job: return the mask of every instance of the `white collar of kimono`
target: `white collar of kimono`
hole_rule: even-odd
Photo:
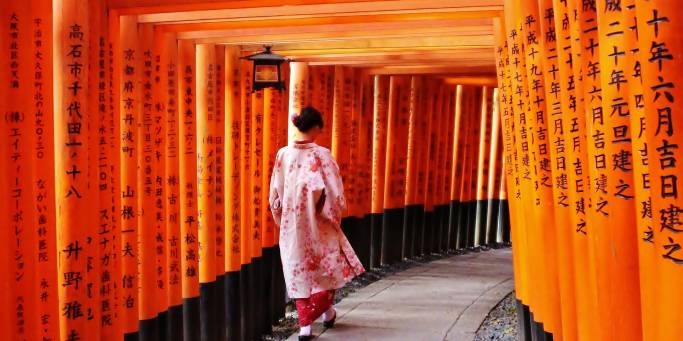
[[[302,141],[295,141],[292,143],[293,147],[301,149],[306,149],[314,147],[316,145],[313,141],[309,140],[306,140]]]

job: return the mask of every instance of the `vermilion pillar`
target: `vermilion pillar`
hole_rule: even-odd
[[[620,21],[628,28],[624,30],[623,47],[627,52],[622,59],[628,86],[628,105],[630,121],[630,131],[633,160],[633,183],[635,207],[636,234],[634,238],[638,248],[639,258],[638,264],[640,289],[641,323],[643,340],[655,340],[655,324],[657,311],[656,296],[657,289],[656,282],[656,257],[654,242],[654,233],[650,173],[650,163],[646,129],[646,112],[642,71],[640,56],[644,53],[639,50],[639,35],[637,31],[636,0],[628,0],[622,5]]]
[[[140,106],[137,129],[138,134],[137,145],[137,159],[134,164],[137,168],[137,181],[135,189],[137,196],[137,204],[140,210],[137,216],[138,236],[138,252],[137,271],[139,282],[139,312],[140,338],[144,340],[151,340],[159,337],[156,317],[158,313],[157,300],[156,252],[155,248],[156,238],[158,213],[155,203],[155,185],[156,179],[163,166],[158,163],[159,158],[155,155],[152,134],[155,134],[154,121],[153,86],[153,46],[154,42],[153,27],[147,24],[140,24],[138,30],[138,49],[137,54],[139,70]]]
[[[30,2],[4,4],[0,7],[6,28],[2,29],[4,47],[2,52],[7,72],[0,90],[6,99],[2,105],[2,120],[0,131],[3,141],[2,164],[7,170],[3,172],[5,187],[0,200],[5,201],[4,229],[9,231],[4,240],[7,251],[7,267],[2,279],[6,284],[8,298],[3,308],[11,312],[4,323],[10,339],[30,339],[39,338],[40,319],[38,315],[42,304],[39,296],[34,293],[35,284],[38,277],[38,255],[34,247],[38,242],[36,209],[32,203],[35,198],[34,182],[37,174],[34,146],[38,137],[34,135],[36,121],[34,104],[32,100],[35,89],[32,82],[35,58],[33,58],[31,33],[33,28]],[[84,130],[84,147],[79,149],[81,158],[68,162],[77,166],[83,173],[83,185],[87,183],[88,132]],[[87,297],[80,297],[77,302],[86,307],[91,307]],[[68,126],[63,120],[57,120],[59,134]],[[65,228],[75,230],[77,222],[73,221]],[[68,279],[71,272],[67,267],[61,267]],[[64,182],[67,174],[59,172],[60,182]],[[87,88],[88,80],[86,73],[82,85]],[[73,287],[67,282],[66,289],[73,292]],[[85,116],[83,125],[87,125],[89,116]],[[85,271],[80,274],[85,281]],[[89,190],[86,195],[91,198]],[[84,104],[87,108],[87,99]]]
[[[599,246],[600,241],[608,237],[605,229],[600,229],[607,221],[609,194],[603,182],[606,178],[608,156],[600,132],[605,133],[604,121],[599,119],[602,111],[599,56],[600,52],[597,22],[597,10],[592,6],[582,6],[570,3],[569,13],[577,13],[571,18],[572,32],[573,76],[576,81],[577,98],[583,97],[584,101],[577,101],[577,107],[580,114],[569,121],[569,133],[575,143],[585,146],[582,155],[586,158],[572,164],[574,178],[570,178],[570,183],[574,180],[577,191],[581,190],[587,196],[576,203],[575,210],[586,213],[586,223],[575,233],[575,256],[580,257],[576,263],[577,283],[590,283],[589,290],[577,291],[577,316],[594,316],[579,324],[580,337],[591,335],[610,338],[611,328],[603,328],[600,324],[610,318],[607,286],[610,280],[609,275],[611,270]],[[585,210],[586,203],[589,203],[589,209]]]
[[[163,110],[165,135],[164,144],[165,169],[163,178],[165,198],[165,234],[166,238],[164,246],[167,254],[160,256],[167,269],[165,274],[166,292],[166,297],[160,299],[168,308],[167,336],[173,340],[179,339],[182,334],[182,286],[181,251],[180,216],[179,149],[180,138],[179,133],[179,125],[180,121],[178,103],[180,84],[178,79],[179,75],[178,62],[178,44],[174,34],[166,33],[160,38],[161,44],[159,62],[162,70],[159,76],[160,86],[163,90],[160,106]]]
[[[439,175],[436,187],[436,192],[438,195],[438,204],[437,208],[438,226],[435,236],[435,247],[438,252],[445,252],[447,248],[448,233],[449,195],[450,178],[452,138],[452,128],[455,110],[452,108],[453,102],[454,87],[445,84],[442,88],[442,104],[440,110],[442,118],[442,123],[439,131],[441,147],[439,150]]]
[[[139,130],[140,96],[141,86],[140,81],[142,54],[138,46],[138,31],[136,18],[129,16],[121,16],[119,22],[119,30],[111,32],[119,32],[119,48],[114,51],[115,58],[119,60],[118,69],[120,84],[119,103],[121,183],[121,250],[122,274],[121,278],[122,298],[125,303],[121,312],[124,316],[123,332],[129,334],[138,332],[138,319],[139,303],[137,259],[138,255],[138,217],[140,210],[137,197],[140,193],[137,187],[138,178],[137,169]]]
[[[308,64],[301,62],[293,62],[289,64],[290,71],[289,84],[289,104],[288,117],[299,113],[308,103],[306,102],[308,89]],[[288,131],[289,140],[291,141],[299,135],[290,120]],[[328,126],[331,131],[331,123]],[[328,97],[333,94],[328,93]]]
[[[529,340],[530,336],[527,331],[529,329],[525,322],[523,302],[527,296],[527,282],[524,268],[528,266],[525,257],[525,248],[526,242],[524,238],[519,238],[520,231],[524,228],[519,224],[520,218],[521,197],[517,150],[515,143],[513,109],[512,67],[509,46],[510,42],[507,38],[506,24],[502,19],[494,20],[494,31],[496,35],[496,55],[499,89],[503,90],[500,97],[502,137],[505,176],[506,180],[502,182],[509,193],[510,235],[511,242],[517,246],[512,249],[513,255],[513,271],[515,282],[517,305],[519,309],[518,316],[521,331],[520,338]]]
[[[373,134],[374,130],[374,76],[368,75],[363,75],[361,89],[362,94],[361,115],[360,120],[362,121],[359,130],[359,145],[358,163],[362,165],[358,167],[360,185],[358,190],[359,206],[361,210],[363,221],[362,219],[361,229],[358,234],[358,248],[354,247],[361,261],[366,268],[370,267],[370,254],[372,237],[371,220],[372,215],[371,211],[372,201],[373,166],[374,140]]]
[[[353,71],[347,68],[340,66],[335,66],[334,71],[334,91],[333,95],[334,101],[334,105],[332,115],[332,119],[329,125],[332,132],[331,152],[339,167],[344,182],[347,183],[351,177],[349,172],[350,152],[348,146],[350,137],[350,123],[352,110],[354,89],[353,86]],[[348,215],[348,212],[344,212],[343,216]]]
[[[564,340],[577,340],[574,265],[572,237],[575,232],[571,222],[571,216],[574,215],[569,197],[568,172],[571,161],[568,157],[568,148],[573,148],[565,129],[565,122],[566,118],[563,114],[563,108],[569,108],[568,97],[562,95],[563,80],[560,68],[565,71],[565,76],[568,69],[563,61],[570,55],[564,47],[569,47],[569,30],[561,25],[555,25],[555,16],[547,14],[552,12],[553,6],[552,0],[544,0],[539,3],[539,19],[541,34],[538,34],[543,62],[545,117],[547,129],[547,146],[550,158],[551,179],[554,208],[554,221],[557,251],[558,276],[561,320],[561,334]]]
[[[653,292],[657,294],[654,303],[658,308],[654,315],[655,326],[647,326],[645,330],[655,330],[654,334],[647,334],[655,340],[676,339],[683,331],[683,327],[680,323],[681,311],[676,308],[683,300],[683,295],[677,290],[683,282],[681,270],[683,259],[681,248],[681,223],[678,219],[683,204],[678,177],[681,173],[678,163],[681,159],[681,147],[683,143],[683,131],[680,124],[680,104],[675,100],[681,97],[681,89],[676,83],[676,75],[680,74],[680,62],[676,62],[682,47],[679,33],[682,25],[680,9],[676,7],[677,3],[657,0],[653,1],[644,1],[636,0],[639,58],[643,80],[646,117],[650,189],[652,201],[653,236],[657,268],[655,277],[657,286]]]
[[[276,266],[282,263],[279,257],[275,257],[274,242],[275,244],[275,223],[272,217],[272,213],[268,204],[269,200],[269,189],[272,170],[275,164],[276,155],[278,148],[276,144],[277,126],[277,120],[278,116],[283,114],[282,110],[281,99],[281,92],[274,89],[265,89],[263,94],[264,96],[263,121],[263,138],[262,153],[263,175],[261,179],[261,200],[263,207],[261,211],[262,237],[263,256],[264,260],[263,271],[263,279],[264,287],[262,292],[265,321],[264,327],[266,331],[270,331],[270,326],[279,320],[279,313],[275,313],[275,299],[273,296],[277,294],[275,287],[277,285],[283,285],[274,276]]]
[[[553,186],[550,149],[552,145],[548,135],[548,129],[545,83],[545,74],[544,61],[546,60],[540,40],[527,38],[523,43],[526,59],[527,86],[529,91],[530,116],[528,117],[530,138],[530,154],[532,158],[535,195],[534,196],[534,222],[539,226],[540,252],[546,256],[541,259],[545,278],[541,287],[544,305],[542,309],[546,319],[541,321],[545,330],[561,339],[562,333],[559,298],[558,268],[565,265],[557,263],[557,230],[555,226]],[[525,19],[524,32],[526,36],[542,37],[540,21],[544,20],[540,14],[537,0],[528,0],[523,2],[522,15]]]
[[[600,284],[599,305],[605,304],[602,297],[607,296],[606,303],[609,314],[601,325],[611,330],[610,337],[622,340],[638,340],[642,339],[637,239],[637,229],[635,215],[635,194],[633,172],[635,161],[630,138],[634,135],[631,124],[628,100],[631,92],[628,86],[627,74],[631,72],[627,67],[625,56],[627,52],[624,47],[628,42],[624,32],[634,23],[622,21],[624,7],[604,2],[597,2],[599,39],[600,84],[602,97],[602,112],[594,111],[590,123],[597,127],[593,131],[593,142],[596,146],[596,170],[602,170],[600,161],[603,154],[609,159],[611,167],[605,165],[607,175],[607,190],[605,211],[610,223],[600,230],[606,232],[604,236],[600,234],[596,247],[596,257],[606,257],[607,269],[601,268],[599,272],[609,271],[607,290],[603,293]],[[625,304],[628,308],[616,314],[614,308]],[[593,176],[593,181],[601,183],[601,179]],[[604,151],[597,147],[605,145]],[[600,133],[605,140],[600,140]],[[604,124],[601,130],[599,124]]]
[[[421,104],[420,102],[421,119],[418,125],[418,131],[419,133],[418,140],[422,141],[418,146],[418,161],[416,192],[417,197],[416,202],[420,203],[422,209],[418,211],[417,222],[415,226],[414,249],[415,255],[423,255],[425,252],[425,232],[426,200],[428,172],[429,157],[428,152],[431,123],[433,99],[432,92],[434,89],[434,83],[433,79],[425,78],[423,81],[423,85],[421,90],[423,94]]]
[[[322,113],[324,125],[323,131],[315,143],[330,149],[332,145],[332,118],[334,94],[329,92],[330,88],[329,84],[334,82],[334,67],[328,66],[314,66],[309,68],[310,74],[309,81],[310,79],[309,89],[312,91],[310,104]]]
[[[83,313],[83,309],[92,308],[88,299],[85,284],[75,285],[74,279],[85,280],[87,270],[86,253],[91,251],[87,239],[88,232],[83,223],[89,221],[86,216],[83,220],[83,212],[91,211],[91,203],[97,204],[92,192],[88,187],[87,175],[88,171],[89,114],[88,105],[88,69],[78,68],[74,69],[68,65],[88,65],[90,40],[88,9],[82,2],[68,1],[59,1],[54,4],[54,83],[55,165],[55,174],[56,180],[55,195],[59,203],[56,219],[57,233],[59,309],[61,313],[59,317],[60,338],[65,339],[74,335],[80,338],[97,337],[87,330],[92,324]],[[11,82],[11,90],[2,93],[14,93],[15,98],[22,98],[16,92],[23,84]],[[6,190],[12,190],[19,183],[11,182]],[[25,11],[17,11],[18,15],[28,15],[28,7]],[[8,145],[12,147],[11,138],[8,131],[2,135],[9,136]],[[8,150],[6,156],[11,157],[16,151]],[[15,272],[14,264],[10,262],[10,269]],[[137,321],[137,315],[134,309],[133,318]],[[30,307],[25,316],[31,316]],[[21,68],[21,60],[15,60]],[[23,56],[20,51],[16,58]],[[15,101],[15,106],[23,101]],[[7,176],[17,175],[8,172]],[[28,337],[37,331],[32,330]],[[19,44],[19,48],[28,46]],[[21,335],[14,332],[14,337]],[[13,299],[10,304],[17,303]]]
[[[451,183],[450,187],[449,230],[451,234],[449,238],[449,249],[458,250],[459,226],[460,194],[462,185],[462,177],[463,165],[462,160],[466,146],[464,140],[467,133],[465,129],[466,118],[463,117],[463,86],[458,84],[454,95],[455,99],[454,116],[454,125],[452,128],[453,142],[452,153]]]
[[[281,97],[279,91],[272,89],[265,89],[264,94],[263,123],[263,159],[264,175],[262,178],[262,185],[264,189],[268,188],[270,181],[270,175],[275,162],[275,157],[279,147],[276,145],[277,123],[278,116],[282,114],[280,105]],[[273,237],[274,229],[272,216],[270,213],[270,208],[266,207],[262,214],[262,222],[264,225],[263,244],[264,248],[268,247],[272,247],[274,242]],[[262,200],[265,200],[267,195],[265,190],[262,194]]]
[[[0,337],[7,339],[11,334],[10,330],[11,326],[9,309],[2,309],[0,312]],[[11,286],[9,281],[3,281],[0,284],[0,303],[3,306],[8,306],[11,299],[10,290]],[[8,248],[2,248],[0,251],[0,273],[8,274],[10,267],[10,252]],[[10,183],[9,178],[9,169],[5,167],[0,167],[0,190],[3,194],[8,192]],[[9,213],[9,202],[6,200],[0,200],[0,214],[6,217]],[[6,39],[9,35],[8,31],[9,27],[6,25],[0,28],[0,42],[6,45]],[[8,99],[5,95],[0,98],[0,110],[5,112],[9,106]],[[0,140],[4,145],[8,144],[8,131],[3,127],[0,136]],[[4,148],[0,148],[0,159],[4,160],[8,160],[9,154],[8,149]],[[0,236],[4,240],[9,240],[10,236],[10,229],[1,229]],[[0,56],[0,63],[6,66],[9,62],[9,54],[2,53]],[[4,67],[0,67],[0,79],[6,79],[9,75],[9,70]],[[3,13],[7,13],[8,3],[4,2],[0,4],[0,9]],[[7,82],[3,82],[0,88],[4,94],[7,90]]]
[[[389,79],[385,76],[375,76],[374,80],[373,139],[372,169],[371,216],[371,231],[370,266],[375,267],[379,266],[381,261],[381,239],[383,203],[384,199],[385,173],[386,129],[389,88]]]
[[[448,137],[448,143],[449,147],[446,153],[447,165],[444,170],[445,172],[444,184],[446,187],[444,191],[444,200],[445,204],[444,211],[444,232],[443,249],[448,250],[456,250],[457,232],[457,227],[456,223],[458,202],[455,198],[455,189],[459,185],[457,176],[459,168],[458,161],[459,149],[460,145],[462,112],[460,105],[462,97],[462,86],[451,86],[447,96],[450,104],[446,110],[446,114],[450,118],[447,127],[444,128]]]
[[[349,156],[348,170],[349,176],[349,180],[345,182],[345,195],[347,195],[348,216],[346,217],[347,235],[349,241],[359,257],[364,253],[363,249],[365,242],[364,238],[367,228],[363,217],[368,213],[363,204],[364,199],[363,194],[364,177],[363,173],[369,168],[369,162],[365,157],[367,154],[365,147],[367,143],[367,136],[360,137],[367,133],[368,120],[364,116],[365,112],[363,106],[363,88],[366,84],[362,70],[356,69],[350,69],[351,85],[351,93],[347,96],[350,107],[349,132],[348,138]]]
[[[576,9],[576,4],[571,2],[554,1],[555,19],[559,33],[557,47],[559,58],[560,91],[565,137],[567,144],[567,185],[569,196],[569,204],[575,213],[571,215],[573,228],[574,262],[577,327],[577,336],[581,339],[596,335],[595,324],[597,317],[597,303],[595,281],[595,268],[592,248],[588,242],[592,231],[596,228],[589,218],[591,205],[590,206],[591,185],[588,154],[589,145],[584,127],[586,127],[586,115],[585,106],[588,105],[584,92],[586,79],[581,77],[578,71],[585,62],[583,49],[589,41],[584,41],[579,37],[580,24],[576,21],[577,15],[570,16]],[[580,36],[588,38],[588,34]],[[589,203],[588,210],[585,203]]]
[[[474,99],[474,88],[467,86],[460,86],[460,100],[459,104],[462,120],[461,126],[463,127],[462,132],[459,137],[464,147],[460,153],[457,169],[458,185],[454,188],[458,203],[458,207],[456,225],[458,231],[456,239],[456,249],[460,250],[467,247],[467,220],[469,207],[466,196],[469,189],[470,180],[469,175],[470,170],[469,163],[471,159],[471,153],[472,151],[470,142],[475,129],[473,126],[476,115],[472,111],[472,106]]]
[[[262,195],[263,160],[263,140],[264,136],[263,123],[263,112],[264,104],[263,91],[251,92],[251,101],[249,111],[251,115],[251,144],[250,195],[249,199],[251,203],[249,234],[251,240],[252,268],[249,288],[251,289],[250,296],[252,309],[251,321],[254,325],[254,335],[260,335],[265,327],[266,318],[259,318],[264,315],[263,304],[265,302],[263,294],[264,290],[263,275],[264,271],[263,244],[262,238],[264,228],[261,213],[265,206],[261,199]]]
[[[476,167],[476,177],[474,180],[476,183],[476,197],[475,195],[476,204],[474,234],[474,242],[475,246],[483,246],[485,243],[486,232],[485,228],[487,223],[486,219],[487,203],[486,199],[488,182],[487,179],[489,163],[490,143],[490,134],[491,134],[489,121],[491,120],[491,103],[489,99],[491,96],[491,88],[487,87],[483,87],[483,95],[481,109],[478,114],[478,120],[479,138],[477,142]]]
[[[199,282],[199,258],[197,185],[197,139],[196,130],[197,118],[196,85],[196,53],[194,41],[180,40],[178,46],[179,120],[179,167],[180,231],[183,304],[183,332],[185,340],[197,340],[200,336]]]
[[[253,129],[252,104],[252,69],[249,62],[240,59],[239,78],[241,94],[240,92],[240,143],[241,147],[240,152],[240,230],[241,267],[240,286],[240,294],[241,300],[240,311],[242,339],[248,339],[253,338],[256,332],[254,319],[255,309],[255,290],[253,282],[255,278],[255,271],[252,264],[254,240],[253,216],[252,177],[252,164],[251,159],[253,155],[252,140]]]
[[[493,95],[494,115],[493,132],[497,131],[496,135],[497,143],[497,151],[495,157],[496,162],[495,177],[492,185],[489,189],[493,204],[489,209],[489,220],[490,224],[489,237],[489,243],[495,247],[498,247],[509,244],[510,223],[509,210],[509,204],[507,199],[506,172],[502,141],[502,132],[501,125],[502,107],[501,92],[499,88],[495,88]],[[494,125],[498,126],[497,130]]]
[[[154,267],[156,271],[153,271],[154,281],[153,287],[157,317],[157,328],[159,337],[167,338],[169,328],[168,315],[171,308],[167,299],[168,295],[167,269],[167,240],[166,235],[167,229],[165,216],[166,212],[167,197],[165,193],[166,163],[166,143],[167,133],[166,90],[167,79],[162,80],[162,75],[166,70],[162,63],[161,55],[166,49],[164,35],[160,30],[153,30],[153,44],[151,56],[151,91],[152,121],[149,136],[152,140],[153,161],[156,166],[153,180],[154,228],[153,249]]]
[[[53,60],[49,58],[40,58],[40,56],[50,55],[53,47],[53,36],[52,1],[36,0],[30,2],[33,25],[32,34],[25,34],[24,38],[32,41],[30,52],[34,69],[31,80],[33,88],[31,92],[33,100],[28,102],[32,105],[27,111],[35,129],[34,145],[32,149],[35,162],[35,170],[33,191],[35,228],[37,234],[35,251],[37,256],[34,296],[41,298],[37,313],[41,318],[38,337],[55,339],[59,337],[59,321],[57,253],[57,244],[55,188],[55,162],[53,87]],[[105,192],[111,204],[113,197],[111,186],[107,186],[106,190],[98,188]],[[109,138],[107,145],[99,150],[109,155],[111,147]],[[99,107],[98,115],[107,115],[110,111],[103,112]],[[114,213],[108,211],[107,223]],[[106,27],[106,20],[101,20],[100,25]],[[108,173],[107,179],[111,179],[112,174]],[[112,163],[108,158],[107,163]],[[109,247],[110,252],[114,249]],[[102,99],[106,101],[106,96]]]
[[[498,242],[497,239],[499,220],[499,212],[500,202],[498,199],[498,193],[500,188],[499,183],[501,180],[502,162],[501,158],[500,137],[501,132],[500,127],[500,118],[499,91],[496,87],[492,92],[492,99],[491,103],[492,109],[491,118],[489,123],[490,127],[490,147],[487,152],[489,155],[489,162],[487,178],[487,192],[486,196],[487,200],[485,245],[490,246],[496,246]]]
[[[434,238],[435,232],[438,226],[438,221],[435,212],[435,204],[437,197],[435,190],[438,174],[438,150],[440,146],[438,141],[441,115],[440,108],[442,97],[440,94],[441,87],[440,81],[433,81],[432,86],[432,91],[427,95],[432,100],[427,102],[426,112],[429,117],[429,128],[426,132],[426,156],[430,161],[426,166],[425,177],[425,201],[423,235],[423,249],[426,254],[431,254],[434,250]]]
[[[215,283],[216,279],[216,246],[215,242],[216,234],[214,219],[216,212],[215,185],[216,152],[215,154],[216,108],[215,98],[216,94],[216,61],[215,46],[211,44],[196,44],[196,124],[197,162],[197,221],[199,245],[199,261],[200,302],[199,300],[201,334],[203,338],[211,339],[216,338],[216,325],[210,320],[216,313],[215,305],[217,300]]]
[[[403,258],[413,257],[414,253],[414,239],[416,219],[418,215],[417,211],[421,209],[418,202],[416,193],[417,179],[419,141],[418,138],[419,135],[420,105],[422,98],[422,78],[419,76],[412,76],[410,82],[410,94],[407,145],[407,156],[405,200],[404,199],[405,211],[403,225],[403,239],[402,254]]]
[[[242,247],[241,242],[241,147],[241,83],[240,64],[238,52],[236,48],[225,47],[225,66],[224,70],[225,80],[225,124],[223,128],[225,132],[225,163],[224,167],[225,173],[225,197],[226,201],[225,210],[225,269],[226,273],[225,296],[227,326],[229,339],[237,339],[241,337],[241,329],[240,314],[242,302],[240,294],[241,260]]]
[[[410,95],[410,87],[409,78],[398,76],[390,76],[389,97],[386,136],[386,152],[384,182],[384,195],[382,233],[382,251],[381,264],[389,264],[400,260],[400,248],[402,240],[402,225],[404,212],[405,192],[405,171],[407,152],[408,124],[409,114],[408,110]]]
[[[458,190],[460,206],[458,214],[458,228],[457,249],[464,249],[468,247],[468,221],[470,213],[470,205],[471,175],[471,165],[473,148],[464,148],[460,160],[460,185]],[[464,145],[471,146],[474,134],[478,131],[476,128],[476,113],[474,112],[477,92],[474,87],[468,86],[463,86],[462,91],[462,100],[461,107],[463,119],[463,131],[462,140]]]
[[[216,285],[215,292],[216,298],[215,309],[216,313],[212,315],[212,321],[216,326],[218,340],[227,338],[226,312],[225,289],[225,238],[226,234],[225,199],[225,169],[226,165],[225,152],[225,129],[226,125],[225,116],[225,46],[215,46],[215,90],[214,105],[215,109],[214,146],[215,159],[214,176],[214,182],[215,212],[211,220],[214,224],[215,238],[211,241],[215,246],[215,259]]]
[[[543,290],[539,290],[539,281],[543,276],[534,276],[531,271],[543,269],[535,247],[540,243],[538,236],[538,227],[534,224],[520,224],[527,221],[528,217],[532,217],[533,194],[532,173],[529,151],[529,136],[524,133],[528,130],[527,121],[528,105],[525,101],[525,95],[528,91],[527,87],[525,67],[526,57],[522,43],[522,27],[521,8],[510,1],[505,1],[505,23],[508,42],[508,50],[510,62],[511,90],[510,116],[516,154],[519,161],[517,165],[518,174],[517,179],[519,188],[515,195],[518,197],[520,204],[516,213],[520,220],[512,227],[520,230],[517,235],[521,253],[521,261],[530,266],[520,269],[524,278],[523,292],[519,299],[537,313],[535,317],[538,321],[543,321],[541,304],[537,304],[539,294]]]

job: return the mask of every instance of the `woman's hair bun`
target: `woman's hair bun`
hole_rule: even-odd
[[[324,125],[323,122],[322,115],[316,108],[309,106],[302,109],[298,115],[292,117],[292,122],[297,128],[300,132],[305,133],[314,127],[317,126],[322,129]]]

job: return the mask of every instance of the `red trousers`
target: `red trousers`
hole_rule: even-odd
[[[328,309],[333,305],[335,290],[329,290],[321,292],[312,295],[308,298],[295,299],[295,302],[298,313],[299,323],[301,327],[310,325]]]

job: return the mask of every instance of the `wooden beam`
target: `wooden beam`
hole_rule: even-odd
[[[312,43],[292,43],[278,44],[273,47],[273,50],[278,53],[288,55],[295,54],[299,51],[310,51],[314,50],[323,51],[348,50],[352,51],[359,50],[363,51],[368,50],[417,50],[448,49],[454,47],[470,46],[471,47],[490,47],[493,52],[494,40],[493,35],[473,35],[471,36],[432,36],[412,38],[365,39],[359,39],[348,41],[324,41]],[[254,46],[246,46],[242,49],[246,52],[256,52],[262,50],[262,45],[256,45]]]
[[[440,11],[405,14],[354,15],[336,16],[329,16],[310,18],[272,19],[250,19],[230,21],[195,23],[190,23],[159,25],[161,29],[167,32],[205,31],[218,30],[226,30],[242,28],[272,28],[292,26],[302,26],[325,25],[346,24],[403,22],[407,24],[422,21],[452,20],[459,19],[483,19],[497,17],[501,11],[493,10],[484,10],[482,11],[444,12]]]
[[[491,75],[479,76],[448,76],[442,77],[445,83],[451,85],[475,85],[482,86],[497,87],[497,78],[495,74]]]
[[[438,34],[443,34],[451,36],[464,35],[491,35],[489,27],[478,27],[466,32],[458,32],[448,31],[444,29],[420,29],[400,31],[389,31],[385,33],[381,31],[353,32],[346,32],[347,34],[337,36],[333,33],[317,34],[318,33],[300,34],[272,35],[252,36],[237,36],[227,35],[219,37],[203,38],[198,34],[198,38],[190,38],[197,43],[211,43],[219,45],[256,45],[260,46],[265,45],[270,45],[275,46],[279,44],[305,43],[326,42],[334,42],[375,39],[410,38],[415,38]]]
[[[357,61],[322,60],[314,62],[308,62],[308,64],[312,66],[329,65],[341,65],[359,67],[376,67],[399,66],[409,66],[440,65],[460,66],[465,65],[480,65],[489,66],[493,65],[492,61],[480,59],[470,59],[452,60],[436,59],[418,58],[414,60],[398,61],[393,60],[391,61],[365,61],[361,60]]]
[[[305,59],[313,57],[324,58],[342,58],[345,56],[382,56],[395,55],[412,51],[417,52],[434,52],[443,51],[455,53],[463,50],[467,51],[473,48],[482,48],[479,46],[455,46],[450,48],[415,47],[387,48],[365,49],[344,49],[324,50],[310,49],[312,50],[278,51],[277,52],[294,60]],[[493,55],[493,53],[482,55],[481,60],[489,60],[489,56]],[[490,63],[494,63],[492,59]]]
[[[109,0],[109,9],[119,9],[124,14],[139,14],[141,22],[163,22],[182,20],[194,20],[221,19],[232,16],[239,15],[234,13],[257,8],[259,15],[299,15],[309,13],[334,13],[347,10],[368,12],[373,11],[411,11],[423,9],[444,8],[490,8],[502,11],[502,0],[441,0],[437,3],[420,0],[385,0],[381,1],[357,0],[234,0],[230,1],[222,0]]]
[[[168,13],[190,11],[204,11],[228,9],[234,9],[254,7],[263,7],[314,4],[326,4],[335,2],[344,3],[360,3],[370,1],[368,0],[338,0],[334,1],[330,0],[108,0],[109,8],[117,10],[124,15],[143,14]]]
[[[297,56],[296,60],[308,63],[312,65],[338,64],[355,65],[367,63],[368,64],[378,64],[385,63],[389,64],[404,63],[423,63],[427,62],[431,63],[435,62],[440,64],[463,61],[474,60],[485,60],[489,61],[493,53],[489,47],[484,49],[465,49],[453,51],[407,51],[390,54],[378,54],[370,55],[366,54],[334,55]]]
[[[396,65],[406,66],[407,65],[451,65],[455,66],[462,65],[483,65],[490,66],[494,64],[491,58],[493,54],[490,49],[477,49],[471,50],[457,51],[453,53],[444,53],[441,51],[416,51],[402,52],[399,54],[377,54],[371,55],[365,54],[337,55],[333,56],[323,55],[298,57],[294,60],[306,62],[310,65],[346,65],[353,66],[374,67]]]
[[[229,30],[197,31],[182,32],[178,34],[178,39],[193,39],[200,43],[237,44],[247,42],[263,42],[267,41],[280,42],[290,42],[294,41],[335,39],[339,40],[359,38],[377,38],[407,36],[426,36],[439,34],[454,35],[493,34],[492,19],[486,18],[484,19],[461,19],[436,21],[432,20],[411,22],[410,27],[406,27],[404,22],[390,22],[351,24],[301,26],[252,28],[240,28]]]
[[[495,74],[495,66],[486,67],[480,66],[461,66],[439,65],[434,66],[397,66],[373,68],[364,69],[364,73],[374,75],[397,75],[420,74],[443,75],[472,75]]]
[[[317,65],[334,65],[338,64],[342,65],[363,66],[374,67],[392,65],[413,65],[417,64],[426,65],[480,65],[490,67],[494,67],[494,60],[489,58],[493,53],[482,53],[476,56],[468,55],[458,58],[441,58],[425,55],[421,55],[413,51],[412,55],[408,54],[402,59],[395,59],[397,56],[389,52],[381,52],[350,54],[326,55],[309,56],[302,58],[296,57],[292,60],[301,61],[305,61]],[[314,59],[313,63],[310,59]]]
[[[373,62],[357,62],[337,63],[332,61],[328,62],[322,62],[308,63],[312,66],[323,66],[327,65],[331,66],[338,65],[358,68],[371,69],[394,67],[411,67],[413,68],[434,65],[441,65],[451,67],[479,67],[492,68],[493,66],[491,62],[487,61],[461,61],[453,62],[438,60],[418,60],[414,62],[395,62],[391,63]]]
[[[181,23],[204,22],[217,22],[250,19],[259,19],[263,20],[274,19],[312,18],[324,16],[332,16],[398,14],[408,14],[428,12],[472,12],[492,10],[501,10],[503,7],[483,4],[479,4],[471,0],[441,0],[436,7],[434,3],[421,0],[417,1],[380,1],[366,2],[359,4],[333,3],[334,4],[269,7],[255,7],[236,9],[228,9],[209,11],[182,12],[158,14],[140,14],[138,19],[145,23]]]

